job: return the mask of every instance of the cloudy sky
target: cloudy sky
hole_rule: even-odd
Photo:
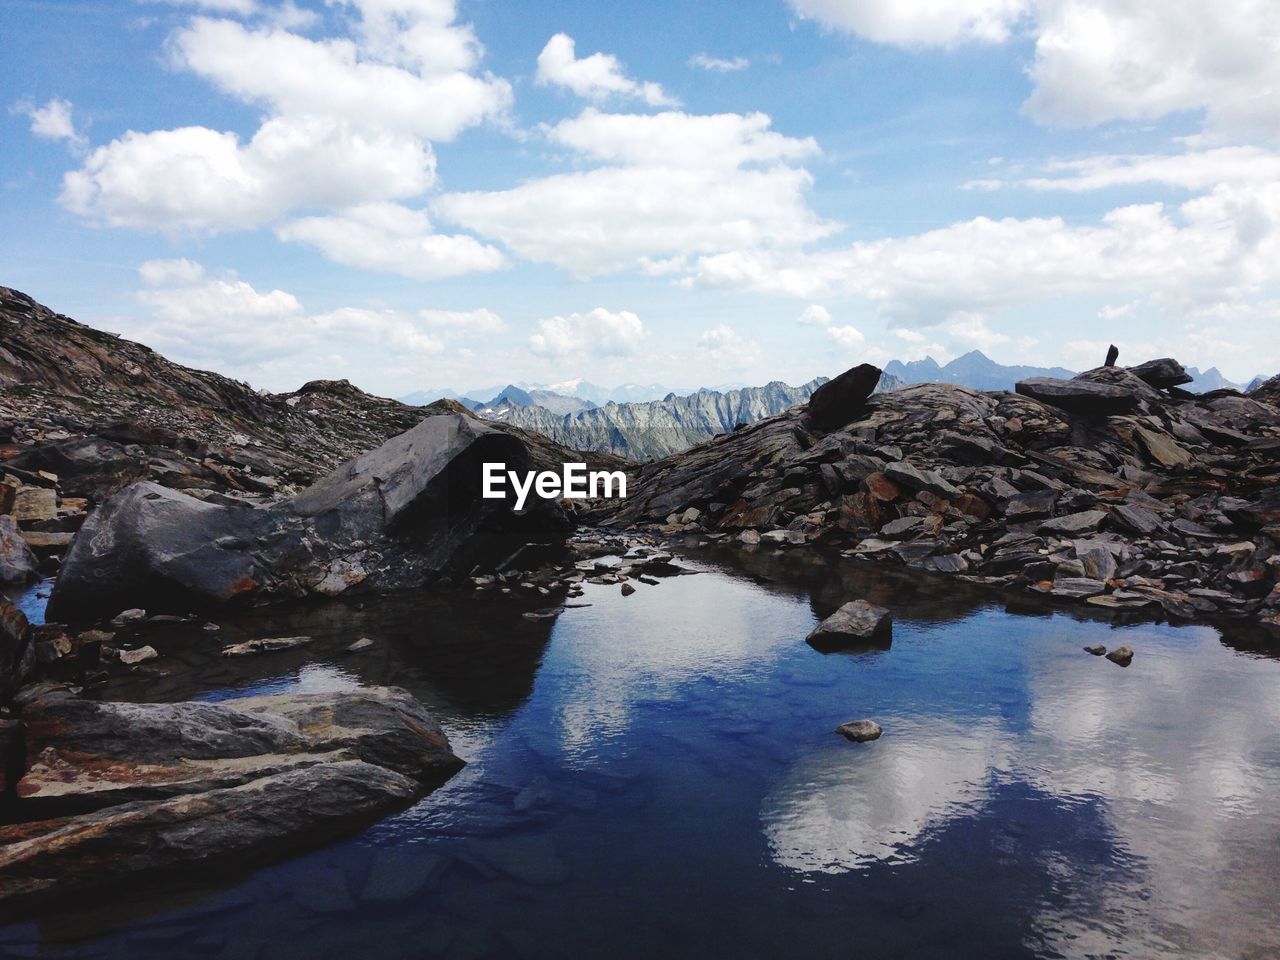
[[[382,394],[519,381],[661,382],[674,388],[831,375],[855,362],[954,356],[977,347],[999,361],[1095,366],[1112,340],[1130,362],[1165,353],[1241,380],[1280,368],[1280,4],[1267,0],[751,0],[736,5],[582,0],[3,0],[0,86],[0,281],[77,318],[144,342],[174,358],[278,390],[341,375]]]

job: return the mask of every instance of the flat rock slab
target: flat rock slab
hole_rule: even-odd
[[[1107,516],[1107,512],[1095,510],[1088,510],[1046,520],[1038,526],[1038,532],[1071,535],[1097,531]]]
[[[352,691],[248,697],[213,703],[150,704],[88,701],[54,686],[23,705],[31,766],[18,784],[17,817],[26,822],[0,827],[0,899],[101,883],[134,873],[190,866],[210,859],[235,858],[318,843],[340,830],[398,808],[443,782],[463,765],[435,720],[409,693],[395,688],[364,688]]]
[[[810,644],[820,648],[835,648],[864,645],[873,642],[887,643],[891,639],[892,627],[892,618],[889,610],[862,600],[856,600],[845,604],[815,628],[806,639]]]
[[[309,636],[294,636],[288,637],[260,638],[228,646],[221,650],[221,656],[230,658],[247,656],[293,649],[310,644],[314,639]]]
[[[1126,413],[1136,409],[1138,399],[1132,391],[1116,385],[1082,380],[1069,380],[1041,377],[1019,381],[1014,387],[1018,393],[1070,412],[1091,415],[1109,415]]]

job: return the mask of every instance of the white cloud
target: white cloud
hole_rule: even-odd
[[[865,337],[863,333],[852,325],[830,326],[825,332],[837,345],[846,350],[852,350],[860,348],[865,342]]]
[[[76,214],[110,225],[171,231],[250,228],[271,222],[302,206],[343,207],[372,201],[415,196],[435,183],[435,159],[428,143],[387,133],[357,131],[332,118],[282,118],[267,120],[248,144],[240,144],[236,135],[196,126],[143,134],[131,132],[91,153],[81,168],[65,175],[61,203]]]
[[[582,277],[640,266],[657,274],[680,271],[688,255],[771,246],[798,246],[831,234],[837,227],[819,219],[805,204],[812,177],[795,162],[819,153],[814,140],[790,138],[771,130],[768,116],[728,114],[702,116],[673,112],[650,115],[617,115],[588,110],[549,129],[551,141],[573,148],[582,158],[604,164],[593,169],[531,180],[510,190],[443,195],[433,206],[438,213],[483,236],[494,237],[525,259],[556,264]]]
[[[40,107],[27,103],[18,104],[13,110],[29,117],[31,122],[30,129],[33,134],[45,139],[68,142],[73,146],[82,146],[87,142],[85,137],[76,130],[73,118],[73,106],[69,101],[59,98],[53,98]]]
[[[1219,0],[1212,4],[1190,0],[1039,0],[1035,60],[1030,71],[1035,87],[1026,108],[1039,123],[1081,127],[1113,120],[1149,120],[1180,111],[1206,111],[1209,128],[1221,132],[1248,132],[1280,136],[1280,9],[1270,0]]]
[[[943,328],[952,339],[967,347],[987,351],[994,347],[1009,343],[1013,338],[991,328],[983,314],[967,311],[957,311],[944,321]]]
[[[599,357],[632,355],[637,352],[645,336],[644,324],[635,313],[628,311],[612,312],[600,306],[587,313],[574,313],[567,316],[556,316],[538,321],[535,333],[528,339],[533,353],[539,356],[558,359],[590,355]]]
[[[419,310],[418,316],[428,326],[439,331],[444,336],[469,335],[473,334],[492,335],[504,332],[509,328],[506,322],[498,315],[489,310],[481,308],[467,311],[455,311],[432,309]]]
[[[827,308],[818,304],[809,304],[802,312],[796,321],[802,325],[822,327],[829,327],[832,322],[832,316]]]
[[[278,289],[263,292],[231,273],[209,276],[200,264],[187,260],[156,260],[143,263],[138,271],[145,286],[136,296],[151,311],[147,319],[118,321],[127,333],[180,362],[216,370],[276,389],[292,388],[313,375],[336,376],[343,369],[379,371],[389,356],[411,362],[440,354],[448,341],[492,334],[506,328],[500,317],[488,310],[450,311],[424,309],[416,312],[346,306],[323,312],[309,312],[295,295]]]
[[[679,106],[678,101],[666,94],[659,84],[651,82],[639,82],[627,77],[621,63],[612,55],[598,52],[582,58],[576,57],[574,39],[560,32],[551,38],[538,56],[536,78],[538,84],[563,86],[579,96],[598,101],[614,96],[641,100],[652,106]]]
[[[147,133],[131,131],[92,152],[80,169],[66,174],[61,202],[76,214],[108,225],[167,231],[212,231],[255,227],[276,222],[294,211],[338,210],[419,196],[436,185],[434,141],[449,141],[465,128],[504,115],[512,95],[507,81],[474,71],[482,52],[469,26],[456,24],[454,0],[355,0],[340,4],[357,10],[351,36],[312,39],[287,30],[282,24],[304,25],[309,18],[289,5],[267,9],[268,21],[251,27],[234,20],[196,16],[169,39],[174,65],[206,78],[227,94],[265,110],[265,121],[246,144],[235,134],[196,126]],[[401,232],[404,217],[379,249],[367,255],[382,269],[400,270],[408,257],[410,275],[442,276],[466,268],[491,269],[502,260],[498,252],[467,237],[439,237],[417,225],[418,252]],[[309,223],[298,230],[323,249],[343,247],[322,224]],[[424,260],[448,267],[423,268]]]
[[[194,8],[210,12],[246,16],[257,14],[261,9],[257,0],[148,0],[148,2],[180,7]]]
[[[853,244],[847,248],[799,253],[773,250],[739,251],[699,258],[686,282],[753,290],[806,298],[839,294],[860,297],[878,305],[883,316],[906,324],[938,323],[959,311],[989,312],[1006,307],[1072,295],[1147,296],[1181,312],[1222,304],[1246,302],[1280,280],[1280,182],[1260,185],[1221,186],[1172,210],[1159,203],[1116,208],[1095,224],[1073,225],[1057,217],[995,220],[980,217],[920,234]]]
[[[475,272],[490,272],[505,266],[505,258],[500,251],[469,236],[434,233],[427,213],[392,203],[373,203],[346,209],[332,215],[303,218],[285,223],[276,230],[279,239],[303,243],[316,248],[332,261],[364,269],[395,273],[416,279],[427,280]]]
[[[180,284],[194,284],[204,278],[204,269],[201,264],[185,259],[158,260],[145,261],[139,268],[140,277],[147,286],[162,286]]]
[[[698,348],[706,352],[712,362],[723,368],[740,369],[747,368],[756,362],[760,354],[760,347],[758,343],[744,337],[725,323],[704,331],[697,341]]]
[[[1044,176],[1030,178],[1017,182],[1034,189],[1079,192],[1111,188],[1153,184],[1196,190],[1209,189],[1222,183],[1263,183],[1280,181],[1280,154],[1257,146],[1231,146],[1200,150],[1191,150],[1178,154],[1103,155],[1076,159],[1055,161],[1046,165]]]
[[[1030,0],[790,0],[791,5],[800,16],[812,19],[831,29],[852,33],[874,42],[909,47],[951,46],[969,41],[998,43],[1008,39],[1015,25],[1029,12]]]
[[[697,53],[688,60],[688,66],[696,67],[711,72],[727,73],[741,71],[750,66],[749,58],[739,56],[728,59],[714,57],[703,53]]]

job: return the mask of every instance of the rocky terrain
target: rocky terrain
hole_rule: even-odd
[[[1130,368],[1104,366],[1069,379],[1029,378],[1012,391],[983,392],[953,384],[919,384],[871,396],[869,367],[849,372],[815,393],[809,404],[638,469],[630,498],[595,517],[602,523],[736,540],[749,549],[824,546],[851,559],[879,561],[1108,609],[1187,620],[1205,616],[1243,619],[1280,631],[1280,376],[1246,395],[1228,389],[1197,395],[1178,389],[1188,376],[1176,361],[1159,359]]]
[[[582,454],[516,424],[484,420],[448,401],[421,408],[370,396],[343,382],[318,382],[281,396],[172,364],[143,347],[75,323],[10,290],[0,293],[0,578],[11,586],[56,573],[46,624],[32,625],[11,604],[0,605],[0,900],[218,861],[249,862],[350,829],[431,789],[461,765],[429,712],[402,690],[379,688],[158,705],[101,699],[113,682],[135,676],[144,687],[154,660],[169,658],[137,629],[205,634],[225,659],[281,654],[312,642],[302,635],[220,638],[217,611],[284,600],[370,597],[430,583],[509,607],[516,624],[547,625],[583,593],[583,581],[617,586],[624,596],[689,572],[664,547],[675,536],[782,559],[790,549],[842,563],[881,563],[1015,592],[1026,599],[1086,604],[1106,616],[1236,620],[1280,635],[1280,376],[1249,391],[1185,392],[1191,376],[1173,359],[1099,368],[1072,377],[1028,376],[1007,392],[937,382],[899,387],[869,363],[805,387],[801,406],[785,385],[631,406],[640,435],[683,447],[714,422],[722,433],[654,462],[630,465],[629,497],[621,501],[535,501],[523,512],[477,495],[481,462],[501,459],[514,469],[553,469],[570,460],[617,468],[618,456]],[[875,641],[888,627],[891,611],[842,596],[811,642]],[[576,446],[588,433],[562,435]]]
[[[687,449],[716,436],[803,404],[827,378],[819,378],[795,388],[777,380],[765,386],[726,391],[702,390],[682,398],[671,395],[662,400],[642,403],[609,404],[565,416],[536,405],[501,404],[478,410],[480,415],[541,434],[570,447],[611,453],[637,461],[658,458]],[[886,376],[877,389],[892,389],[898,381]]]

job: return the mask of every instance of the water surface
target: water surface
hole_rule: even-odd
[[[856,564],[831,567],[763,553],[730,566],[711,553],[685,562],[701,571],[621,596],[616,586],[588,585],[584,603],[553,621],[532,622],[491,602],[428,598],[290,610],[225,624],[222,635],[171,627],[157,641],[172,675],[116,687],[112,695],[161,699],[394,682],[430,704],[469,766],[435,794],[349,840],[230,881],[125,899],[89,894],[0,933],[0,954],[94,957],[756,957],[1275,957],[1280,945],[1280,661],[1231,645],[1211,626],[1113,625],[1035,606],[1017,611],[952,581],[894,575]],[[889,649],[822,655],[802,640],[819,618],[858,595],[892,607],[897,622]],[[313,648],[231,664],[215,656],[225,639],[286,632],[316,635]],[[841,721],[874,717],[886,731],[875,743],[850,744],[832,732]],[[1134,647],[1134,665],[1124,670],[1080,649],[1090,642]],[[348,656],[341,649],[361,635],[376,640],[371,653]]]

